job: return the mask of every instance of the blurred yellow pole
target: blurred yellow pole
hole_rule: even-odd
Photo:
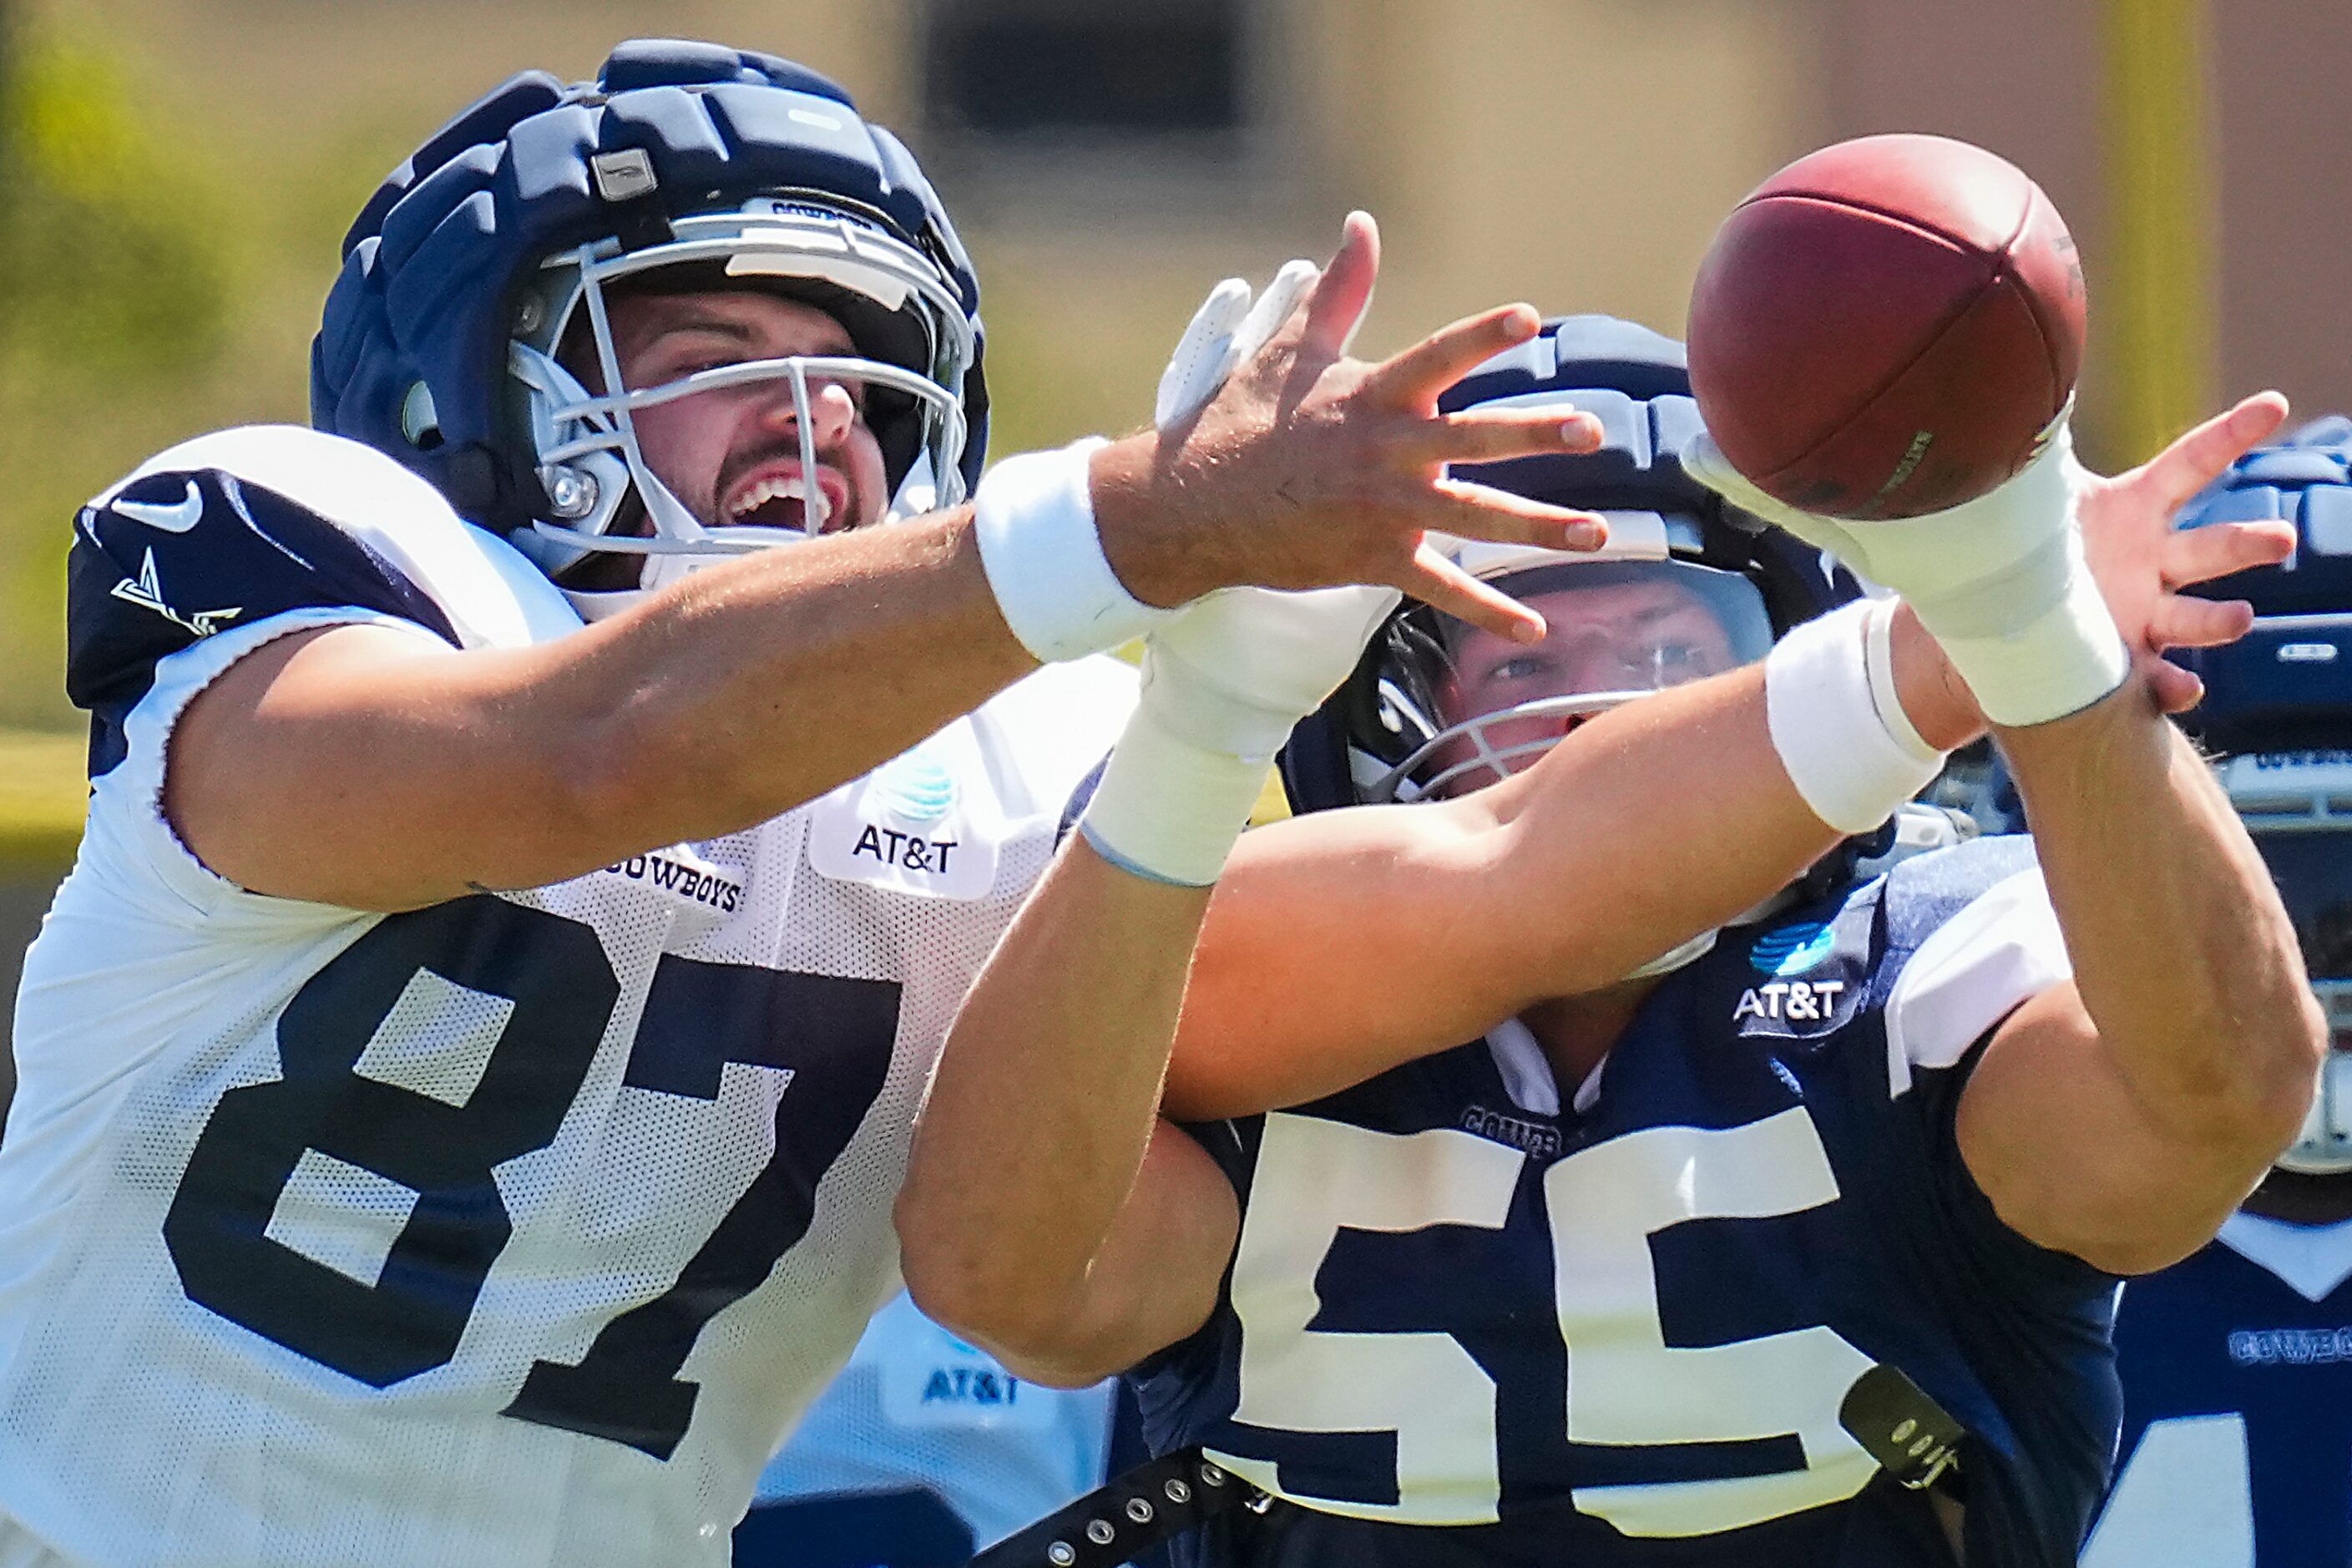
[[[2093,340],[2105,339],[2105,362],[2114,380],[2112,436],[2125,462],[2141,461],[2207,411],[2215,368],[2215,189],[2207,72],[2208,8],[2205,0],[2100,0],[2104,83],[2103,127],[2107,171],[2107,255],[2092,278]]]

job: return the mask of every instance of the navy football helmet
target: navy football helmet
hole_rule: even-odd
[[[1424,605],[1407,601],[1374,636],[1357,671],[1293,733],[1281,764],[1294,809],[1423,798],[1474,788],[1526,767],[1582,719],[1645,693],[1760,658],[1780,633],[1858,595],[1853,579],[1812,548],[1730,507],[1682,471],[1678,454],[1700,426],[1680,343],[1633,323],[1600,315],[1549,321],[1538,336],[1482,365],[1441,398],[1443,409],[1557,405],[1598,416],[1606,434],[1597,452],[1456,468],[1455,475],[1541,500],[1601,511],[1611,522],[1609,544],[1593,553],[1465,542],[1457,553],[1465,568],[1543,609],[1552,632],[1538,647],[1508,644]]]
[[[896,516],[955,502],[976,483],[985,447],[986,410],[977,284],[968,255],[916,161],[890,132],[863,121],[847,92],[816,72],[774,57],[688,42],[640,39],[615,47],[593,81],[566,85],[540,71],[519,74],[451,121],[388,177],[352,226],[312,353],[312,422],[388,452],[434,482],[463,515],[507,535],[551,574],[597,551],[652,557],[648,585],[676,565],[803,537],[822,525],[823,498],[804,486],[800,527],[705,527],[646,467],[636,443],[634,411],[705,390],[770,379],[788,384],[798,414],[803,474],[814,473],[809,387],[835,381],[863,384],[866,424],[880,443]],[[764,288],[827,310],[850,334],[855,355],[771,359],[721,365],[657,386],[624,385],[606,310],[615,287],[668,291],[724,286]],[[594,393],[557,355],[593,352],[603,385]]]
[[[2186,529],[2230,521],[2285,519],[2298,528],[2296,552],[2282,564],[2241,573],[2194,590],[2210,597],[2252,601],[2257,616],[2250,635],[2228,647],[2183,650],[2172,656],[2203,678],[2207,695],[2183,723],[2215,755],[2218,775],[2268,865],[2295,924],[2306,965],[2330,1025],[2333,1044],[2313,1110],[2298,1141],[2277,1163],[2303,1174],[2352,1173],[2352,419],[2334,416],[2300,428],[2280,444],[2250,453],[2185,509],[2179,521]]]
[[[1463,542],[1456,555],[1464,568],[1542,610],[1550,630],[1541,645],[1514,644],[1408,600],[1375,632],[1356,671],[1294,731],[1279,760],[1289,803],[1297,811],[1426,798],[1472,790],[1528,767],[1585,718],[1659,689],[1760,659],[1781,633],[1860,595],[1854,579],[1813,548],[1731,507],[1682,471],[1679,453],[1700,426],[1680,343],[1633,323],[1601,315],[1548,321],[1538,336],[1482,365],[1441,397],[1441,408],[1571,406],[1598,416],[1606,434],[1598,451],[1455,468],[1456,476],[1549,502],[1601,511],[1611,524],[1608,545],[1591,553]],[[1899,836],[1885,830],[1830,855],[1800,886],[1823,885],[1851,873],[1861,857],[1895,851]],[[1717,935],[1708,931],[1644,965],[1629,979],[1668,973],[1703,955]],[[1787,890],[1742,919],[1760,919],[1787,900]]]

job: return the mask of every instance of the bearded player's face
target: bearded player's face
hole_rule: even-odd
[[[1439,693],[1441,721],[1449,728],[1541,700],[1655,690],[1720,673],[1742,662],[1728,631],[1706,599],[1690,586],[1661,577],[1555,588],[1527,599],[1547,618],[1548,633],[1538,645],[1518,644],[1463,624],[1450,628],[1454,656]],[[1507,776],[1532,764],[1546,748],[1581,721],[1584,715],[1555,714],[1502,718],[1482,727],[1487,751],[1505,754],[1498,770]],[[1438,753],[1440,771],[1449,770],[1474,753],[1466,736]],[[1493,782],[1496,771],[1481,767],[1462,776],[1462,788]]]
[[[830,532],[867,525],[880,518],[888,499],[884,459],[865,417],[866,388],[855,380],[808,378],[807,389],[815,468],[804,474],[793,380],[777,376],[698,393],[635,410],[632,419],[646,464],[698,521],[711,528],[748,523]],[[625,296],[611,302],[613,342],[625,388],[649,388],[725,365],[791,356],[855,356],[857,351],[837,320],[813,306],[755,289],[719,289],[703,292]]]

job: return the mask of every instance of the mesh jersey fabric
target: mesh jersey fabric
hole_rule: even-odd
[[[388,458],[291,430],[273,441],[199,443],[144,469],[131,511],[89,518],[75,649],[110,652],[91,812],[79,858],[27,959],[16,1026],[22,1081],[0,1152],[0,1549],[123,1564],[719,1563],[762,1463],[898,1284],[890,1213],[919,1095],[957,1000],[1051,853],[1063,800],[1123,721],[1133,677],[1109,662],[1042,671],[869,776],[747,832],[646,854],[560,884],[382,916],[244,893],[183,848],[159,809],[163,750],[185,702],[246,651],[301,626],[373,619],[470,647],[563,636],[562,602],[500,542],[457,521],[422,483],[383,506]],[[149,616],[189,634],[160,650],[103,617]],[[362,544],[334,582],[315,570],[331,537]],[[282,500],[321,527],[298,539],[272,508]],[[206,565],[222,557],[255,563],[239,581]]]

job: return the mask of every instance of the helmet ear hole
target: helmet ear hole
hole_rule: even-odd
[[[400,413],[400,432],[410,446],[420,451],[432,451],[443,445],[436,410],[429,386],[422,379],[412,384],[403,399]]]

